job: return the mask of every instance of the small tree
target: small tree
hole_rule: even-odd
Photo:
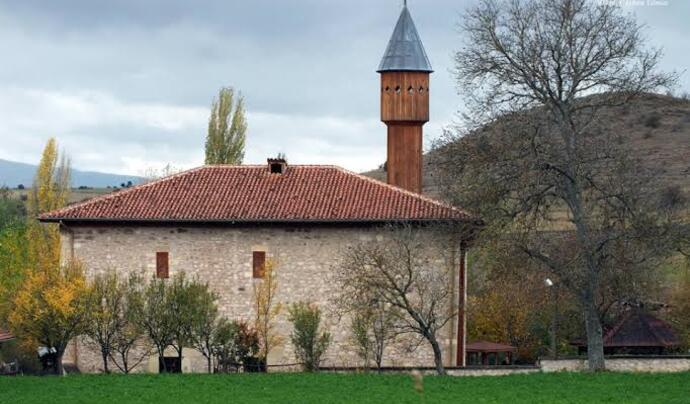
[[[170,307],[170,299],[167,282],[166,280],[162,279],[153,278],[144,289],[142,295],[141,304],[136,315],[140,327],[144,330],[146,335],[156,349],[159,358],[159,362],[165,372],[168,370],[164,360],[165,356],[165,350],[174,343],[175,339],[176,313]]]
[[[142,286],[144,282],[143,277],[137,274],[131,274],[126,282],[122,286],[124,289],[125,303],[122,311],[125,321],[123,327],[118,328],[114,335],[112,347],[110,355],[113,362],[120,371],[127,374],[149,356],[151,347],[148,340],[144,337],[145,331],[141,324],[142,322],[139,316],[143,314],[143,290]],[[141,352],[132,358],[132,352],[138,347]]]
[[[319,329],[321,318],[321,311],[317,306],[303,302],[293,303],[289,308],[289,319],[293,324],[293,331],[291,337],[291,341],[295,349],[295,353],[296,359],[301,362],[306,372],[316,372],[319,368],[322,356],[329,346],[331,339],[331,335],[327,332],[320,333]]]
[[[217,360],[217,369],[221,372],[227,372],[231,370],[238,371],[241,365],[247,365],[256,356],[259,351],[259,339],[257,333],[248,326],[247,322],[237,321],[229,321],[221,317],[213,333],[213,354]]]
[[[215,294],[209,290],[207,284],[192,283],[190,293],[191,315],[191,338],[192,346],[204,356],[207,360],[207,369],[210,374],[213,370],[213,355],[215,343],[214,338],[217,329],[221,324],[218,318],[218,308],[216,302],[217,298]]]
[[[235,90],[229,86],[220,89],[217,99],[213,100],[208,126],[205,150],[205,164],[241,164],[244,157],[244,152],[247,124],[245,116],[244,100],[241,95],[235,99]]]
[[[265,262],[264,275],[263,279],[254,283],[254,300],[256,316],[255,323],[255,329],[259,337],[261,345],[260,344],[259,359],[265,364],[267,364],[268,355],[272,349],[282,343],[282,337],[274,334],[275,321],[282,309],[282,304],[276,301],[276,292],[278,285],[276,274],[276,266],[274,261],[269,259]]]
[[[387,345],[397,334],[397,319],[400,315],[395,308],[391,307],[384,302],[373,299],[369,301],[368,305],[357,305],[351,312],[351,329],[353,342],[357,348],[357,352],[363,362],[366,369],[368,369],[370,360],[373,360],[379,372],[382,367],[384,352]]]
[[[85,333],[99,349],[103,363],[103,369],[105,373],[109,373],[109,359],[113,353],[113,349],[117,337],[127,325],[127,320],[125,316],[126,298],[125,286],[114,271],[104,275],[97,275],[89,286],[86,296],[86,303],[87,307]]]
[[[86,312],[86,306],[85,301],[87,290],[82,267],[79,263],[73,261],[66,265],[55,268],[45,268],[34,270],[28,275],[14,298],[13,310],[9,317],[9,324],[13,333],[20,338],[25,348],[32,349],[42,346],[55,353],[56,360],[54,366],[55,374],[63,374],[62,359],[67,345],[71,339],[81,334],[85,326]]]
[[[418,334],[428,342],[433,350],[436,369],[439,374],[445,374],[440,346],[437,335],[440,329],[456,316],[457,310],[452,298],[454,290],[452,263],[449,257],[445,257],[446,251],[452,251],[457,244],[450,228],[428,228],[423,231],[410,225],[392,226],[382,228],[383,237],[381,241],[361,243],[353,246],[345,252],[337,273],[340,296],[345,301],[357,301],[362,296],[369,296],[376,302],[396,311],[397,332]],[[446,229],[449,234],[444,234]]]
[[[184,273],[180,273],[175,275],[167,290],[166,297],[168,304],[167,308],[170,312],[171,318],[171,332],[172,340],[170,345],[174,348],[178,355],[180,365],[183,359],[183,348],[194,345],[194,328],[197,312],[197,307],[196,294],[198,290],[197,285],[187,281]]]
[[[216,371],[226,373],[232,369],[237,370],[239,366],[236,359],[237,355],[236,338],[239,326],[236,322],[232,322],[224,318],[220,318],[213,331],[211,347],[213,356],[215,356],[217,362],[216,367]]]

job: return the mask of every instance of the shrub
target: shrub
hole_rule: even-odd
[[[322,356],[326,351],[331,340],[331,335],[326,332],[320,333],[319,329],[321,317],[321,312],[319,308],[314,305],[303,302],[293,303],[289,308],[289,320],[293,325],[293,331],[291,337],[292,344],[294,345],[296,358],[303,366],[305,371],[310,372],[318,371]]]
[[[238,321],[229,321],[221,317],[213,334],[213,353],[217,360],[216,372],[221,372],[238,371],[241,366],[245,366],[245,370],[255,370],[246,368],[256,364],[256,356],[259,350],[259,339],[257,334],[254,330],[250,328],[246,322]]]

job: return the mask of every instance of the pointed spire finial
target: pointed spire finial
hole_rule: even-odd
[[[404,5],[377,72],[390,71],[408,71],[429,72],[433,71],[431,67],[427,56],[407,6],[407,0],[402,0]]]

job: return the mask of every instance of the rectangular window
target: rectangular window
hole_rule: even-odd
[[[156,274],[157,278],[162,279],[167,279],[169,276],[169,256],[168,252],[156,252]]]
[[[253,251],[253,278],[263,278],[265,270],[265,259],[266,253],[263,251]]]

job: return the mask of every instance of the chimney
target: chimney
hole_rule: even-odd
[[[269,173],[281,175],[285,173],[287,169],[287,162],[286,158],[282,156],[279,156],[275,158],[268,158],[267,161]]]

